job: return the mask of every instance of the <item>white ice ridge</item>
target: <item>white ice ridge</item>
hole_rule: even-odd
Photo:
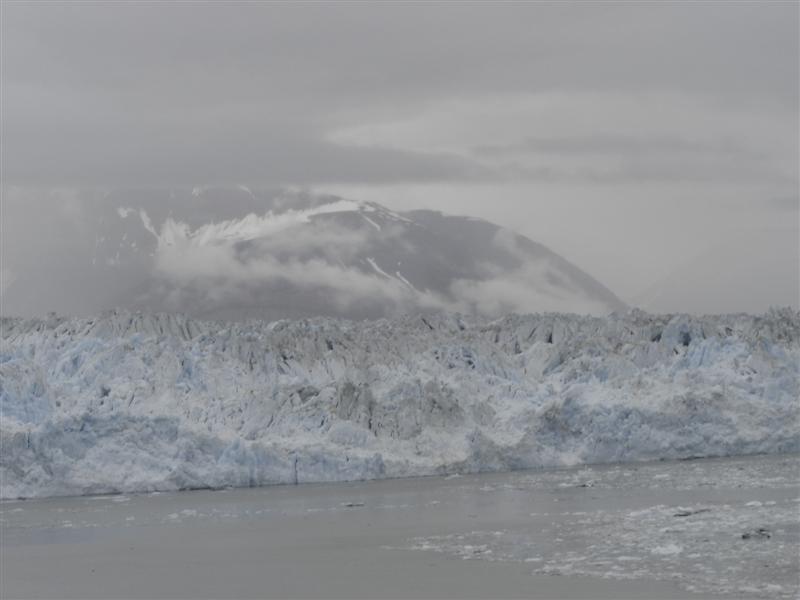
[[[800,451],[799,395],[800,313],[786,309],[759,316],[657,316],[635,311],[603,319],[560,314],[512,315],[493,321],[448,314],[359,322],[322,318],[296,321],[225,323],[196,321],[180,316],[115,312],[89,319],[3,320],[0,356],[0,472],[3,498],[365,479],[618,461]]]

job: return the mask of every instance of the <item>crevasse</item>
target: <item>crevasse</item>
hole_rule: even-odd
[[[665,316],[633,311],[604,318],[557,314],[512,315],[496,320],[445,314],[360,322],[323,318],[292,321],[230,323],[197,321],[180,315],[110,312],[94,318],[3,319],[0,358],[0,474],[4,498],[366,479],[605,462],[800,451],[800,313],[786,309],[761,315]]]

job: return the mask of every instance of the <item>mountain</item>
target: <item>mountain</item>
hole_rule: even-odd
[[[166,192],[159,190],[121,191],[81,204],[79,226],[82,245],[76,242],[70,252],[49,251],[48,259],[21,269],[10,266],[14,274],[2,295],[5,315],[36,315],[52,311],[82,316],[113,307],[144,311],[183,312],[196,317],[231,320],[296,318],[320,315],[354,318],[374,318],[410,312],[455,311],[493,316],[511,312],[570,312],[602,315],[624,308],[623,303],[599,282],[546,247],[485,221],[421,210],[398,214],[376,203],[351,201],[336,197],[274,191],[255,192],[244,186],[236,188],[199,188]]]
[[[112,312],[87,318],[5,319],[0,323],[0,483],[0,498],[383,478],[588,463],[799,451],[800,443],[797,397],[800,392],[800,313],[785,309],[758,316],[734,315],[700,317],[649,315],[636,310],[603,318],[556,314],[509,315],[497,320],[444,313],[358,321],[325,318],[227,323],[192,320],[181,315]]]

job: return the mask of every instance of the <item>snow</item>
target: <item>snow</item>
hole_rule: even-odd
[[[382,269],[380,268],[372,257],[367,257],[366,260],[370,265],[378,274],[383,276],[389,279],[392,279],[392,277]]]
[[[362,212],[375,212],[383,218],[387,220],[413,224],[412,220],[386,208],[386,207],[374,202],[360,202],[359,205]]]
[[[242,218],[209,223],[192,230],[187,223],[169,218],[163,223],[160,233],[156,234],[149,217],[145,223],[146,212],[141,210],[142,218],[146,228],[157,237],[159,248],[188,244],[195,247],[223,244],[231,244],[271,235],[301,223],[308,223],[313,216],[324,214],[358,211],[360,205],[354,201],[341,200],[305,210],[288,210],[282,213],[267,212],[261,216],[251,213]]]
[[[634,311],[601,319],[558,314],[512,315],[496,320],[445,314],[358,322],[321,318],[294,321],[204,322],[178,315],[113,312],[92,318],[3,319],[0,371],[1,496],[8,498],[367,479],[624,461],[800,451],[797,399],[800,394],[800,313],[786,309],[761,315],[661,316]]]
[[[256,197],[251,189],[247,185],[239,183],[236,187],[250,196],[251,198],[256,199]]]
[[[397,278],[405,284],[412,290],[416,291],[416,288],[404,277],[400,271],[395,271]]]
[[[371,225],[378,231],[382,231],[382,227],[380,225],[370,218],[363,214],[362,215],[365,221],[366,221]]]

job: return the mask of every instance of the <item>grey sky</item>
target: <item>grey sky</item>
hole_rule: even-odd
[[[485,217],[551,246],[629,301],[695,257],[738,239],[746,247],[750,231],[778,230],[797,240],[798,214],[798,6],[797,2],[437,4],[120,3],[2,3],[3,180],[5,201],[21,201],[38,193],[50,199],[91,190],[130,186],[170,186],[221,183],[301,187],[380,202],[396,209],[425,207]]]

